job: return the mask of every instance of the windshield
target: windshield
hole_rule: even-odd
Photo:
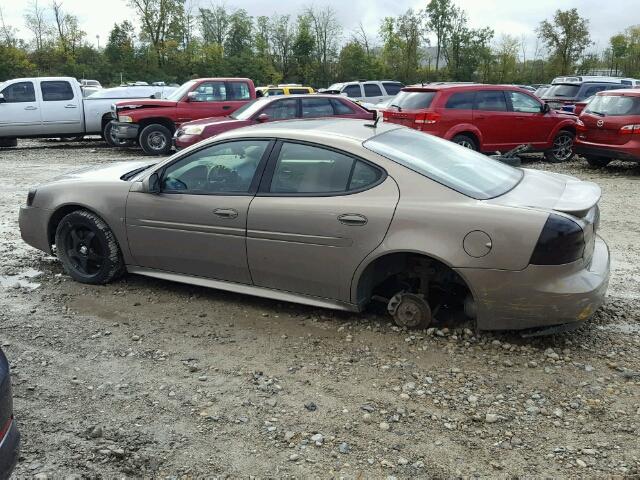
[[[267,97],[263,97],[252,101],[243,105],[232,113],[229,117],[234,119],[243,120],[248,120],[256,113],[266,105],[273,100]]]
[[[579,85],[562,84],[560,85],[555,85],[549,88],[545,93],[545,98],[572,98],[576,96],[580,88]]]
[[[605,95],[601,95],[599,96],[595,96],[589,103],[585,109],[586,113],[591,113],[599,115],[614,116],[640,115],[640,97]]]
[[[436,93],[435,91],[401,91],[394,97],[393,102],[390,103],[390,106],[397,107],[401,110],[412,110],[429,108]]]
[[[336,83],[329,86],[327,90],[341,90],[344,84],[342,83]]]
[[[197,82],[194,80],[185,83],[172,93],[166,97],[167,99],[173,101],[180,101],[193,86]]]
[[[494,160],[486,156],[443,139],[407,128],[399,128],[374,137],[363,143],[364,147],[441,184],[472,198],[483,200],[500,196],[514,188],[523,176],[523,171]]]

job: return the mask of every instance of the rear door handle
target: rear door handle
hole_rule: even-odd
[[[26,109],[24,110],[37,110],[37,107],[33,106],[28,106],[24,108]]]
[[[69,108],[69,109],[73,108],[77,108],[77,105],[69,104],[64,106],[66,107],[64,108]]]
[[[338,221],[344,225],[353,226],[359,226],[367,224],[368,220],[365,216],[358,214],[343,214],[338,217]]]
[[[238,217],[238,212],[234,209],[226,209],[218,208],[220,209],[215,209],[213,212],[216,216],[227,219],[234,219]]]

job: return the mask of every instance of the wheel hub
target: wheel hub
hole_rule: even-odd
[[[420,326],[425,327],[431,323],[432,315],[431,310],[427,302],[422,295],[400,292],[393,297],[389,302],[387,307],[389,312],[393,317],[396,324],[402,327],[413,328]]]
[[[86,256],[88,253],[88,249],[86,245],[81,245],[79,249],[79,253]]]

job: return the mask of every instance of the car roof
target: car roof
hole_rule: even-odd
[[[476,83],[458,83],[452,82],[450,83],[418,84],[405,86],[402,90],[405,91],[430,91],[469,90],[492,90],[499,89],[519,91],[524,91],[528,92],[528,90],[515,85],[499,85]]]
[[[622,88],[618,89],[602,91],[595,94],[601,96],[611,95],[616,96],[614,95],[631,96],[640,96],[640,88]]]

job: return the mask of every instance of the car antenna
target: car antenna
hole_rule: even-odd
[[[377,126],[381,116],[380,116],[378,111],[375,111],[376,115],[375,119],[373,124],[365,124],[366,127],[373,128],[377,128]]]

